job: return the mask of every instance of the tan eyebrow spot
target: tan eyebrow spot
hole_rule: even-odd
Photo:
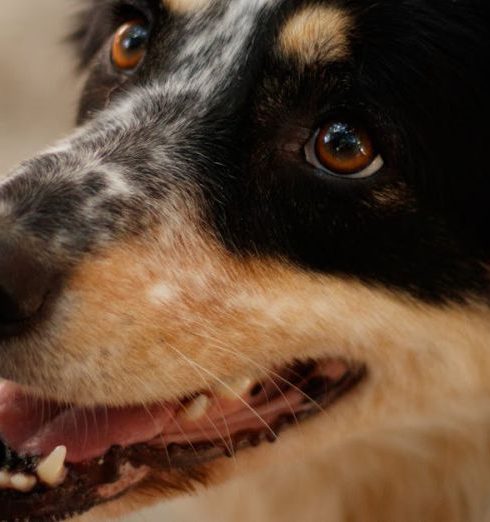
[[[208,6],[211,2],[211,0],[162,0],[163,6],[169,10],[178,13],[183,14],[199,10],[204,8]]]
[[[278,42],[278,50],[281,55],[288,58],[297,60],[302,66],[318,62],[329,62],[346,58],[348,54],[348,45],[349,35],[352,23],[346,12],[334,7],[310,6],[295,13],[285,24],[280,34]]]

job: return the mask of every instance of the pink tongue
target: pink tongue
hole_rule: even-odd
[[[44,425],[21,444],[20,452],[30,454],[47,453],[59,445],[65,445],[67,449],[67,462],[78,462],[91,459],[102,455],[113,445],[127,446],[152,439],[159,434],[174,415],[170,410],[162,408],[153,408],[149,409],[133,407],[131,408],[112,409],[98,408],[90,410],[77,408],[66,410],[50,422]]]
[[[231,399],[214,397],[205,414],[197,420],[191,420],[179,414],[183,407],[178,403],[168,403],[145,407],[107,408],[106,407],[86,408],[62,406],[55,403],[47,403],[31,398],[16,385],[3,381],[0,385],[0,438],[21,455],[46,456],[60,444],[67,448],[67,462],[76,463],[103,456],[112,446],[129,446],[134,444],[153,442],[166,445],[173,443],[190,444],[200,441],[223,440],[242,430],[271,430],[269,425],[282,414],[293,415],[306,408],[303,394],[292,388],[270,400],[277,385],[273,383],[265,395],[254,397],[249,394],[243,398]]]
[[[19,454],[46,456],[59,445],[67,447],[67,461],[73,463],[89,460],[102,456],[114,445],[123,447],[153,441],[167,445],[174,442],[188,444],[204,440],[224,439],[230,436],[230,430],[262,429],[282,411],[290,414],[292,406],[297,406],[303,397],[299,394],[289,394],[261,405],[259,399],[249,398],[247,407],[243,400],[215,399],[203,417],[194,421],[178,415],[181,405],[170,403],[148,407],[107,408],[101,407],[89,409],[76,407],[64,407],[54,404],[44,404],[29,397],[14,384],[3,382],[0,386],[0,434],[2,439]]]
[[[174,407],[157,406],[150,408],[141,408],[135,407],[115,409],[99,408],[92,409],[72,408],[63,408],[58,405],[43,403],[24,394],[16,385],[3,381],[0,385],[0,434],[8,444],[20,454],[45,455],[61,444],[67,447],[67,461],[74,462],[91,459],[104,454],[113,445],[125,446],[150,440],[159,434],[175,415]]]
[[[3,380],[0,384],[0,435],[6,439],[12,447],[17,448],[24,441],[34,434],[44,424],[60,413],[60,407],[53,404],[43,403],[41,401],[28,396],[21,391],[19,387]]]

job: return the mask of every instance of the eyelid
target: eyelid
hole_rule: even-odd
[[[133,15],[128,15],[134,17],[134,14],[139,14],[140,17],[145,19],[148,23],[152,25],[155,19],[156,12],[156,8],[153,6],[154,2],[150,2],[147,0],[121,0],[115,4],[115,10],[122,10],[126,9],[133,12]],[[159,5],[163,8],[163,2],[158,2]],[[121,22],[129,21],[126,19]]]
[[[359,172],[352,174],[339,174],[332,171],[323,166],[318,159],[315,149],[315,144],[321,129],[318,129],[309,140],[306,144],[304,148],[306,159],[311,165],[327,174],[338,178],[347,179],[361,179],[369,177],[378,172],[384,165],[384,160],[380,153],[378,154],[368,167]]]

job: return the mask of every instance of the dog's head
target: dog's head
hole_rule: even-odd
[[[165,495],[221,480],[245,467],[290,458],[289,448],[308,439],[318,452],[348,436],[447,411],[447,398],[456,406],[489,392],[490,373],[489,340],[490,179],[488,161],[489,87],[489,8],[483,0],[385,0],[107,0],[90,2],[75,38],[89,76],[80,106],[80,127],[70,138],[22,165],[0,187],[0,375],[9,381],[0,385],[0,519],[52,519],[84,510],[131,490]],[[291,427],[271,446],[284,427],[304,421],[301,429]]]

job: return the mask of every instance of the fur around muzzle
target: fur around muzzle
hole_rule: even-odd
[[[316,416],[269,448],[246,449],[231,464],[217,458],[234,455],[234,445],[253,446],[262,443],[264,425],[255,433],[237,429],[229,449],[209,439],[194,453],[174,432],[165,453],[146,446],[164,432],[153,432],[146,416],[144,444],[119,447],[117,428],[107,431],[99,453],[72,452],[65,492],[73,487],[81,510],[136,486],[163,493],[192,490],[196,483],[219,482],[249,466],[276,472],[292,456],[304,463],[312,514],[323,513],[323,483],[339,489],[339,504],[353,483],[358,503],[346,495],[345,519],[402,520],[414,485],[421,476],[435,490],[448,469],[452,476],[443,498],[458,497],[428,510],[433,520],[458,519],[477,520],[489,502],[480,489],[474,502],[465,470],[477,461],[479,478],[488,476],[487,455],[478,458],[488,441],[487,399],[490,392],[488,239],[486,229],[488,177],[485,170],[488,99],[482,73],[487,56],[484,24],[459,2],[439,7],[439,2],[281,2],[258,0],[140,2],[152,32],[142,66],[126,76],[115,70],[108,51],[112,33],[99,37],[99,29],[109,26],[108,2],[94,4],[80,33],[83,60],[92,70],[81,104],[81,125],[68,139],[18,167],[0,186],[0,373],[8,393],[60,408],[59,423],[74,409],[73,431],[80,437],[76,422],[90,416],[94,433],[104,413],[113,418],[150,411],[161,421],[168,406],[171,421],[208,405],[238,407],[214,398],[229,382],[259,386],[245,390],[247,399],[265,410],[269,402],[260,395],[265,381],[296,400],[293,410],[270,421],[279,428],[305,413],[301,385],[322,401]],[[339,177],[310,163],[311,143],[327,120],[354,117],[364,122],[383,160],[381,169],[368,178]],[[21,454],[25,447],[0,446],[14,473],[22,465],[31,472],[45,456],[43,444],[30,441],[38,454]],[[14,499],[16,514],[29,512],[21,493],[7,490],[0,499]],[[423,513],[430,500],[420,494],[412,512]],[[421,85],[429,70],[438,78],[434,85]],[[332,456],[348,440],[355,450]],[[454,464],[442,452],[456,448]],[[395,491],[396,500],[384,501],[385,491]],[[210,421],[230,419],[214,411]],[[382,467],[373,456],[380,454],[388,465]],[[369,457],[354,459],[361,447]],[[43,509],[35,490],[31,498]],[[172,455],[181,464],[172,469]],[[341,375],[331,376],[336,363]],[[330,475],[330,460],[338,473]],[[287,377],[288,387],[276,386]],[[57,489],[46,491],[53,500]],[[479,434],[472,440],[471,425]],[[451,154],[460,149],[473,154]]]

